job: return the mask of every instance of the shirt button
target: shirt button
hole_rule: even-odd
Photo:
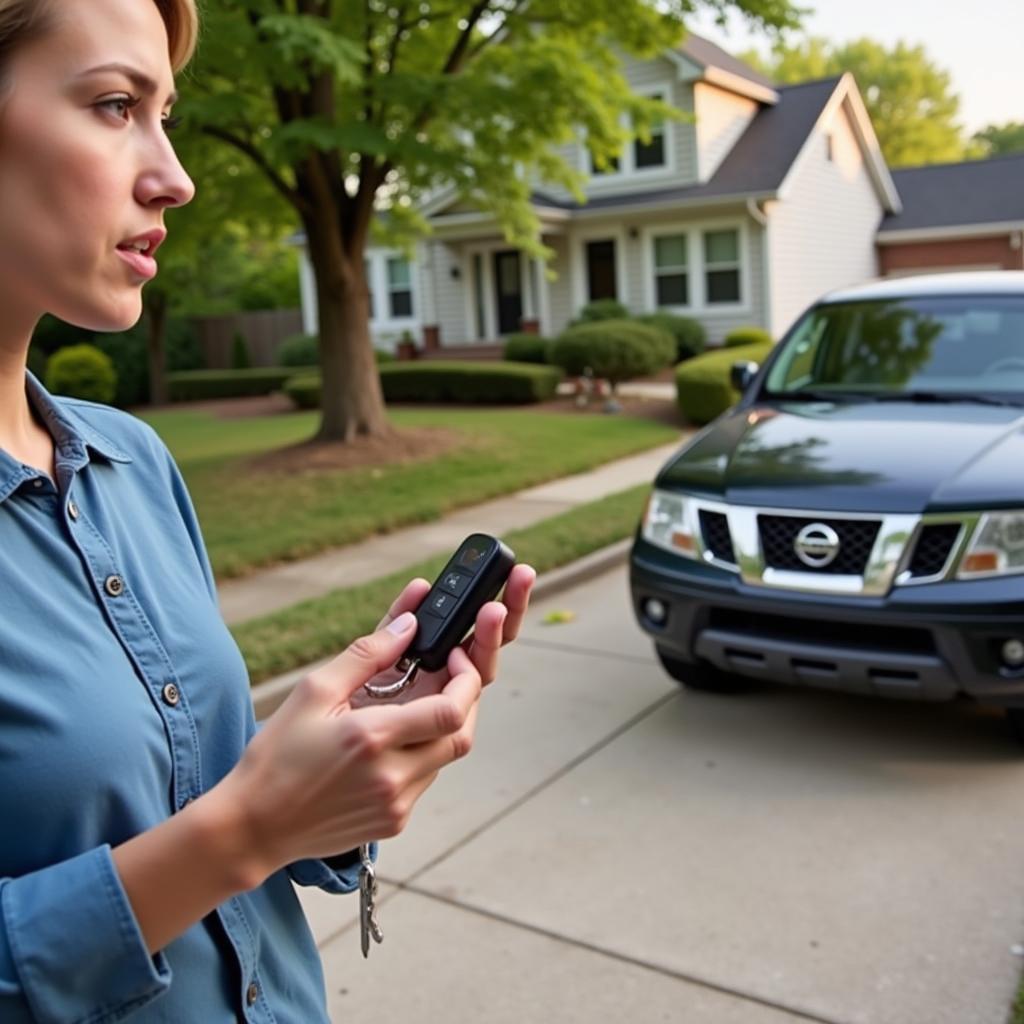
[[[176,706],[180,699],[180,695],[179,690],[174,683],[167,683],[163,689],[162,694],[165,703],[171,706]]]
[[[68,506],[68,513],[72,520],[77,520],[79,517],[79,511],[78,507],[74,501],[69,501]]]
[[[41,478],[37,478],[33,480],[33,486],[36,488],[40,488],[43,486],[43,482]]]
[[[115,574],[107,577],[104,585],[108,594],[113,597],[118,597],[123,593],[124,587],[124,581],[120,576]]]
[[[247,1005],[251,1006],[256,1002],[259,992],[258,986],[256,982],[252,982],[248,987],[246,994]]]

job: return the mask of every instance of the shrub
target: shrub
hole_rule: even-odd
[[[251,359],[247,341],[245,337],[240,331],[236,331],[233,336],[232,342],[231,365],[233,369],[247,369],[251,367]]]
[[[551,346],[550,361],[572,375],[580,375],[589,367],[597,377],[609,380],[614,386],[621,381],[655,372],[671,363],[675,354],[675,343],[670,335],[656,327],[631,320],[611,320],[570,327]]]
[[[317,335],[301,334],[296,334],[285,339],[278,348],[276,355],[277,365],[284,367],[304,367],[315,366],[319,364],[319,341]]]
[[[590,302],[583,306],[577,317],[573,322],[573,326],[580,324],[598,322],[598,321],[623,319],[629,317],[629,311],[622,303],[614,299],[601,299]]]
[[[84,343],[59,349],[49,360],[46,373],[46,387],[51,392],[109,405],[115,396],[117,385],[116,371],[110,358],[94,346]]]
[[[706,341],[706,332],[704,326],[697,320],[663,311],[654,312],[636,318],[639,322],[651,325],[666,331],[674,337],[676,345],[676,363],[681,362],[700,354],[704,349]]]
[[[30,372],[40,380],[45,380],[48,356],[38,345],[33,342],[30,346],[28,353],[27,366]]]
[[[554,395],[561,375],[557,368],[506,362],[495,363],[440,361],[397,362],[381,366],[380,375],[385,401],[392,402],[468,403],[493,404],[524,404],[546,400]],[[320,373],[297,375],[286,382],[284,389],[299,408],[315,408],[320,406],[322,387]]]
[[[741,326],[730,331],[726,336],[722,347],[729,348],[739,347],[753,344],[772,345],[772,338],[768,331],[756,326]]]
[[[286,380],[295,375],[295,368],[276,368],[272,367],[241,370],[208,370],[190,371],[168,374],[167,380],[170,401],[193,401],[266,395],[282,389]]]
[[[692,422],[701,424],[709,422],[737,402],[741,396],[732,388],[729,380],[732,366],[734,362],[747,360],[762,363],[771,351],[771,344],[762,342],[745,346],[721,349],[703,354],[679,366],[676,372],[677,400],[682,413]]]
[[[551,343],[549,339],[537,335],[524,333],[510,335],[505,345],[504,358],[507,361],[541,364],[549,363],[548,356]]]

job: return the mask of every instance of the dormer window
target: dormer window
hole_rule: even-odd
[[[672,126],[659,118],[650,125],[650,140],[646,142],[637,137],[624,148],[620,156],[610,158],[602,168],[597,167],[592,154],[587,153],[585,165],[595,181],[617,181],[622,178],[654,172],[672,170],[671,145]],[[641,89],[637,91],[659,101],[670,102],[671,93],[666,87],[649,90]]]
[[[635,140],[633,146],[634,167],[638,170],[666,167],[665,126],[663,119],[659,119],[651,127],[651,138],[649,143],[645,143],[639,139]],[[656,94],[651,97],[658,100],[664,100],[663,94]]]

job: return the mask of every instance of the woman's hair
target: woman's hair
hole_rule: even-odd
[[[51,31],[55,23],[55,6],[52,0],[0,0],[0,98],[8,89],[8,60],[18,49]],[[195,0],[153,0],[166,25],[169,42],[169,55],[174,74],[186,67],[195,50],[198,34],[198,14]]]

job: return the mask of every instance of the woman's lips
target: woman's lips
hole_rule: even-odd
[[[147,280],[154,278],[158,269],[156,261],[151,257],[143,254],[133,249],[127,249],[118,247],[116,251],[121,258],[140,276]]]

